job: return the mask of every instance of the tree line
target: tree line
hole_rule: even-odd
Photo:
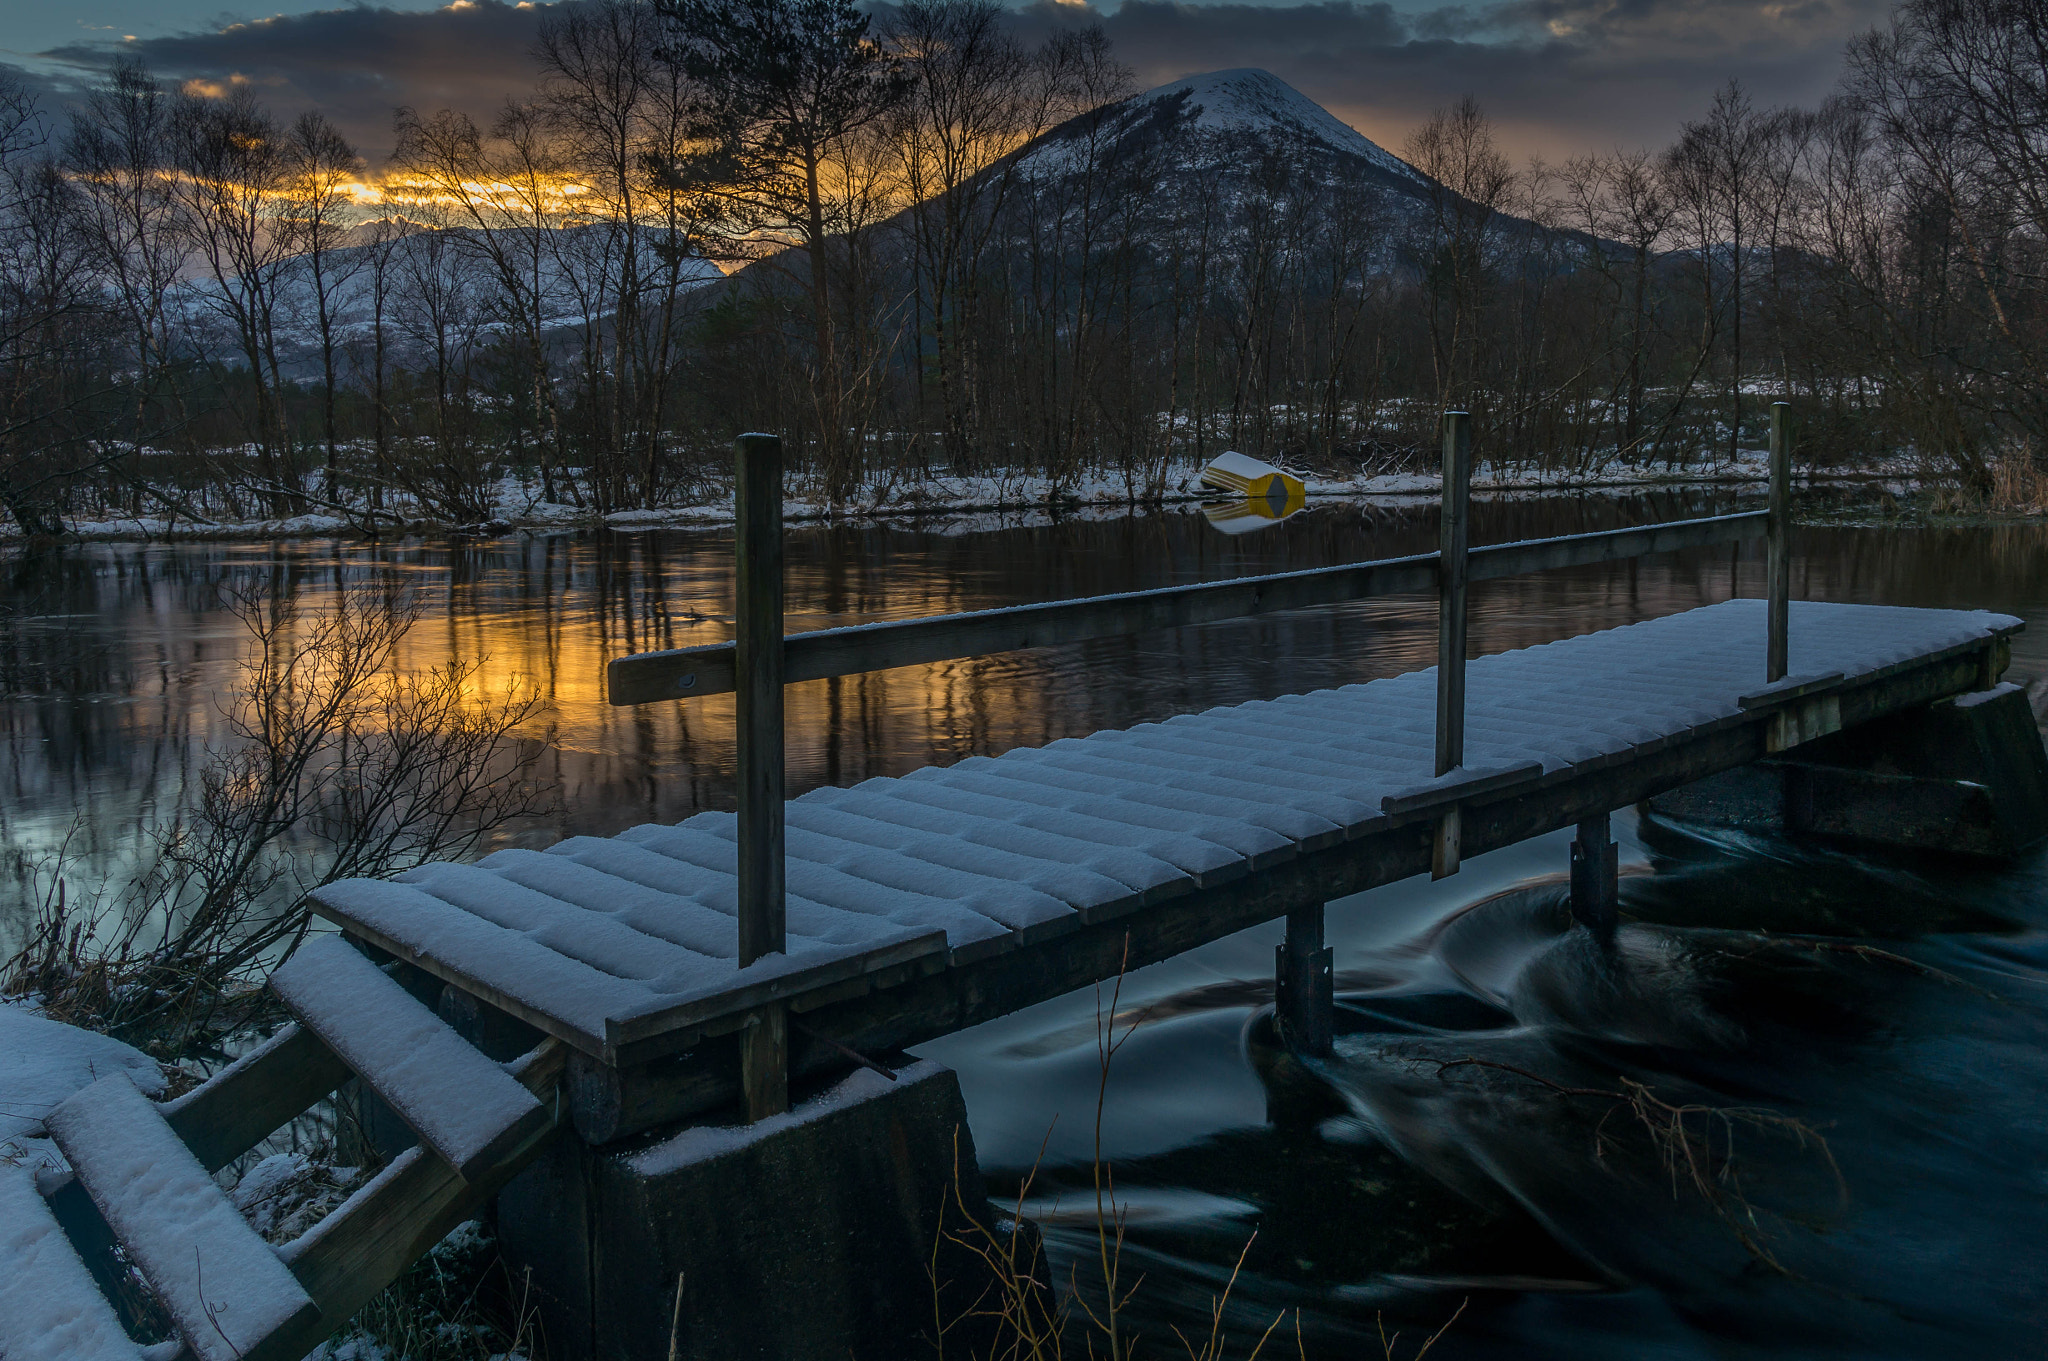
[[[911,0],[872,19],[844,0],[586,0],[546,12],[535,44],[536,84],[485,125],[456,110],[396,110],[396,153],[373,171],[317,110],[282,121],[245,85],[168,87],[130,62],[61,111],[42,107],[18,84],[0,91],[0,499],[21,534],[55,537],[74,519],[118,514],[190,523],[328,512],[370,528],[422,518],[473,524],[542,500],[602,515],[717,496],[731,434],[780,429],[815,494],[836,504],[911,496],[935,474],[980,475],[1059,497],[1092,480],[1144,501],[1224,447],[1332,474],[1426,466],[1437,413],[1472,409],[1490,462],[1586,477],[1616,465],[1716,463],[1755,445],[1769,400],[1800,404],[1803,459],[1858,468],[1903,458],[1976,494],[2041,503],[2048,228],[2048,13],[2030,0],[1913,0],[1849,48],[1841,88],[1817,109],[1762,109],[1732,83],[1668,147],[1514,165],[1472,99],[1435,113],[1403,146],[1414,182],[1309,144],[1206,127],[1140,101],[1100,29],[1075,28],[1027,46],[994,0]]]

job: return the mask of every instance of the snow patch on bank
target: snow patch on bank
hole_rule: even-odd
[[[124,1073],[143,1095],[160,1096],[167,1082],[158,1064],[140,1051],[116,1039],[39,1016],[20,1001],[0,1000],[0,1160],[61,1169],[65,1162],[43,1130],[43,1120],[49,1111],[79,1090],[112,1073]]]

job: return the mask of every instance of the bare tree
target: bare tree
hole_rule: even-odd
[[[1422,253],[1430,303],[1428,314],[1439,407],[1465,399],[1476,373],[1477,322],[1497,219],[1516,181],[1515,172],[1495,143],[1491,123],[1476,100],[1468,95],[1451,107],[1438,110],[1410,138],[1405,149],[1406,159],[1429,177],[1430,222]]]
[[[894,11],[885,37],[910,79],[910,92],[889,123],[887,140],[898,162],[902,198],[910,204],[901,221],[908,240],[919,361],[915,367],[919,408],[936,405],[949,465],[968,467],[987,412],[979,350],[988,256],[1015,184],[1015,161],[1009,154],[1044,131],[1054,109],[1033,58],[1011,31],[1004,8],[993,0],[912,0]],[[928,342],[931,362],[922,360]]]
[[[51,892],[26,944],[6,969],[5,990],[33,993],[56,1014],[183,1053],[233,1029],[260,994],[246,983],[295,946],[308,928],[307,891],[344,878],[388,875],[422,862],[465,855],[509,824],[547,809],[548,799],[531,777],[541,744],[522,742],[518,732],[539,711],[540,693],[529,683],[477,694],[482,659],[451,662],[425,672],[402,669],[399,647],[421,613],[417,597],[369,584],[345,586],[318,610],[252,590],[231,598],[248,631],[248,650],[227,716],[233,740],[211,754],[200,774],[197,805],[151,829],[151,860],[135,881],[101,897]]]
[[[708,148],[674,169],[681,183],[723,182],[735,230],[784,234],[804,251],[815,357],[814,393],[827,496],[836,503],[853,491],[858,453],[842,429],[844,377],[837,352],[831,285],[831,241],[847,232],[846,211],[860,195],[860,186],[834,175],[835,165],[849,165],[860,133],[884,119],[904,98],[909,87],[895,55],[869,34],[870,20],[848,0],[653,0],[673,28],[673,56],[695,84],[695,129]]]
[[[258,487],[263,498],[279,511],[297,514],[305,509],[277,345],[278,308],[294,242],[279,214],[292,171],[279,127],[245,84],[216,97],[183,96],[173,111],[171,130],[184,223],[211,285],[196,295],[227,328],[244,362],[253,406],[245,421],[258,457]]]
[[[331,503],[337,496],[337,323],[353,277],[367,263],[363,254],[341,251],[349,230],[343,211],[352,201],[350,190],[360,170],[362,158],[324,115],[309,110],[293,122],[282,138],[284,191],[276,228],[306,279],[302,294],[311,305],[322,369],[323,494]]]
[[[676,343],[677,307],[683,290],[702,278],[701,237],[712,207],[665,170],[690,152],[690,108],[698,93],[680,66],[656,59],[664,29],[651,7],[622,0],[600,0],[543,18],[536,52],[543,71],[541,106],[562,140],[581,189],[571,230],[554,237],[563,254],[563,282],[581,310],[581,426],[599,509],[657,502],[667,481],[663,424],[680,357]]]
[[[2040,319],[2048,310],[2048,17],[2027,0],[1909,0],[1886,27],[1850,45],[1848,91],[1899,166],[1901,228],[1922,262],[1921,292],[1945,298],[1960,313],[1935,343],[1939,363],[1997,390],[1999,403],[2039,455],[2048,436],[2048,403],[2038,378],[2048,345]],[[1953,438],[1957,455],[1977,437],[1958,429]]]
[[[1738,82],[1732,81],[1718,92],[1705,118],[1685,125],[1670,156],[1681,166],[1694,201],[1694,214],[1704,229],[1699,239],[1702,253],[1724,253],[1727,261],[1727,333],[1729,340],[1728,391],[1729,420],[1728,453],[1731,460],[1739,454],[1743,411],[1742,388],[1746,372],[1743,326],[1747,304],[1746,286],[1759,183],[1783,124],[1779,117],[1757,110]],[[1711,272],[1711,261],[1702,260],[1702,267]]]
[[[131,389],[130,449],[139,463],[147,433],[180,427],[189,413],[178,378],[181,364],[177,351],[181,327],[170,306],[170,294],[191,260],[192,238],[178,191],[172,133],[176,102],[138,62],[122,61],[73,108],[61,156],[76,195],[77,221],[91,250],[90,266],[120,310],[127,330],[123,347],[135,373]],[[172,501],[173,514],[183,507]]]
[[[1613,293],[1613,311],[1621,324],[1614,342],[1622,357],[1613,377],[1613,406],[1617,411],[1616,450],[1630,457],[1651,437],[1644,429],[1644,406],[1655,331],[1655,269],[1678,208],[1653,158],[1646,152],[1616,151],[1607,155],[1576,158],[1565,165],[1560,176],[1575,228],[1586,234],[1581,259],[1604,280]]]
[[[539,465],[545,498],[555,500],[559,489],[581,505],[583,492],[563,461],[563,429],[547,335],[560,285],[551,236],[558,224],[569,163],[564,147],[553,136],[543,111],[531,104],[508,103],[487,138],[467,115],[445,109],[425,118],[409,107],[397,110],[393,168],[438,201],[444,225],[467,228],[456,240],[476,254],[496,285],[492,299],[512,340],[518,375],[516,389],[525,412],[516,428]]]
[[[64,494],[83,479],[120,459],[125,451],[99,439],[118,391],[108,316],[101,297],[90,235],[83,229],[75,187],[46,153],[48,133],[33,95],[16,80],[0,76],[0,503],[25,536],[44,539],[61,532]]]

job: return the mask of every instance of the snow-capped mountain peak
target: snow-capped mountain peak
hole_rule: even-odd
[[[1251,132],[1319,146],[1364,160],[1389,173],[1419,185],[1427,180],[1406,162],[1383,149],[1272,73],[1258,68],[1237,68],[1185,77],[1132,98],[1132,110],[1179,102],[1195,127],[1218,132]]]
[[[1240,68],[1185,77],[1069,120],[1024,148],[1013,165],[1029,179],[1057,179],[1085,168],[1161,151],[1186,174],[1229,173],[1249,146],[1288,153],[1343,177],[1372,180],[1400,195],[1419,196],[1433,185],[1426,176],[1347,125],[1272,73],[1260,69]]]

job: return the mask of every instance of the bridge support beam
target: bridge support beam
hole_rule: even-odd
[[[1994,859],[2010,858],[2048,838],[2048,756],[2026,696],[2016,685],[2000,685],[1816,738],[1649,800],[1651,812],[1680,820]]]
[[[1325,1056],[1332,1052],[1334,1026],[1333,951],[1324,945],[1324,908],[1321,904],[1288,913],[1286,939],[1276,952],[1276,988],[1275,1015],[1282,1037],[1295,1049],[1308,1055]]]
[[[980,1216],[987,1203],[956,1077],[937,1062],[909,1061],[893,1075],[858,1069],[779,1114],[744,1124],[690,1127],[620,1146],[594,1147],[565,1131],[544,1159],[499,1195],[499,1245],[517,1280],[528,1272],[550,1355],[561,1361],[661,1361],[680,1356],[694,1361],[891,1359],[927,1353],[936,1318],[952,1326],[966,1318],[987,1280],[952,1234],[976,1235],[960,1207]],[[972,1321],[946,1338],[964,1356],[974,1348]]]
[[[1611,939],[1618,921],[1618,849],[1611,839],[1609,814],[1603,813],[1578,823],[1571,849],[1570,906],[1574,918],[1601,940]]]

